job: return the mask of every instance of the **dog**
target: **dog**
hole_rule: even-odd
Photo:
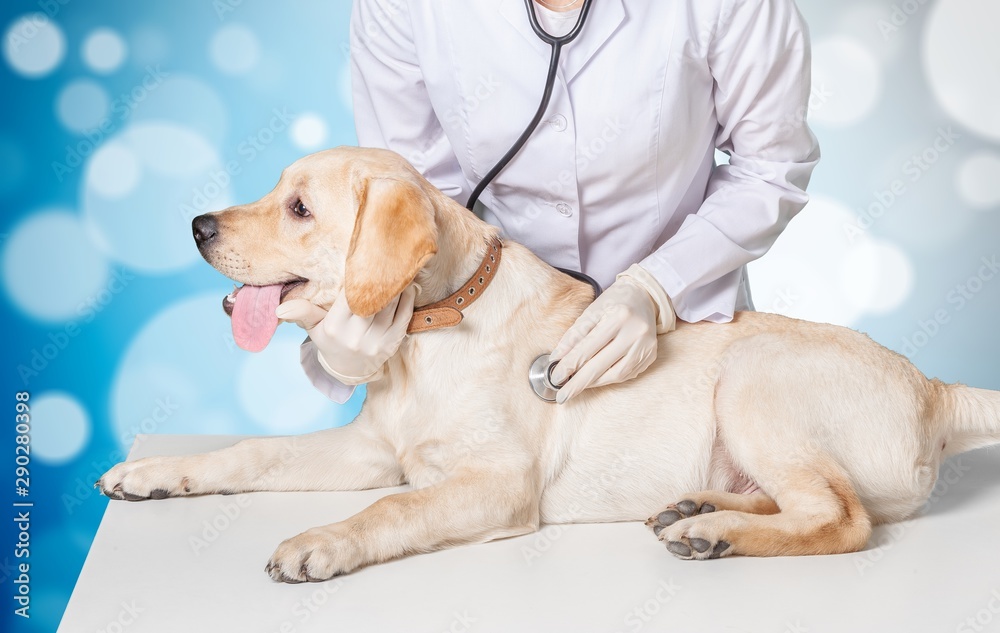
[[[223,302],[252,338],[266,338],[276,325],[276,303],[300,298],[328,309],[340,289],[355,315],[373,316],[411,283],[417,284],[417,310],[447,298],[495,256],[490,281],[454,326],[410,333],[384,367],[383,378],[367,385],[367,399],[353,424],[301,436],[248,439],[202,455],[145,458],[116,465],[96,483],[107,497],[129,500],[260,491],[345,491],[410,484],[411,490],[384,497],[353,517],[301,533],[279,544],[265,568],[274,581],[320,581],[406,555],[537,532],[542,523],[645,521],[669,552],[682,559],[846,553],[865,548],[873,525],[907,519],[929,498],[943,457],[1000,442],[1000,393],[927,379],[906,359],[853,330],[762,313],[739,312],[729,324],[679,323],[675,331],[659,336],[656,361],[629,382],[589,389],[561,406],[540,400],[531,390],[526,375],[534,358],[551,350],[595,296],[590,286],[548,266],[523,246],[506,240],[496,252],[498,231],[436,189],[399,155],[386,150],[342,147],[306,156],[285,169],[275,189],[257,202],[194,218],[193,229],[199,250],[209,264],[244,286]]]

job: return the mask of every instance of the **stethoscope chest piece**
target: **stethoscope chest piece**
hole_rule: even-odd
[[[550,354],[543,354],[534,359],[529,368],[529,382],[534,393],[541,399],[547,402],[555,402],[557,392],[560,387],[552,383],[551,376],[552,369],[558,361],[554,362],[550,362]]]

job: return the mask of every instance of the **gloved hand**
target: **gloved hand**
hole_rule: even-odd
[[[655,360],[657,351],[657,335],[675,330],[676,318],[670,298],[653,276],[637,264],[633,264],[630,268],[616,276],[616,281],[589,305],[570,329],[566,332],[550,355],[550,360],[560,362],[553,368],[551,376],[553,383],[562,386],[557,392],[556,401],[561,404],[588,388],[626,381],[640,374]]]
[[[413,309],[417,286],[411,284],[382,310],[370,317],[361,317],[351,312],[342,288],[328,312],[306,300],[293,300],[280,304],[276,310],[277,318],[295,323],[306,330],[318,350],[319,364],[334,378],[349,386],[380,379],[385,362],[397,351],[406,333]]]

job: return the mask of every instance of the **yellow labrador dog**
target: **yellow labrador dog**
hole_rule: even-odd
[[[353,424],[304,436],[252,439],[203,455],[148,458],[116,465],[97,482],[108,497],[131,500],[229,492],[356,490],[409,484],[413,490],[385,497],[351,518],[309,530],[280,544],[265,568],[273,579],[288,582],[317,581],[413,553],[531,533],[544,523],[646,520],[671,553],[685,559],[842,553],[864,548],[874,524],[903,520],[926,502],[943,457],[1000,441],[1000,393],[927,379],[906,360],[853,330],[758,313],[739,313],[731,324],[684,324],[659,338],[657,361],[634,381],[588,390],[562,406],[543,402],[530,389],[526,374],[534,358],[550,350],[594,297],[591,288],[545,264],[520,244],[505,242],[495,250],[497,231],[433,187],[399,156],[384,150],[340,148],[305,157],[285,170],[276,188],[260,201],[196,218],[194,228],[201,253],[212,266],[245,286],[224,302],[248,347],[264,345],[278,322],[273,310],[281,301],[301,297],[327,308],[342,287],[353,313],[372,316],[411,283],[418,283],[417,307],[440,302],[489,269],[491,279],[455,326],[411,333],[386,365],[382,380],[369,384],[366,403]]]

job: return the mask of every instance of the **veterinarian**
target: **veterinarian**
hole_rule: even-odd
[[[805,121],[811,85],[809,35],[793,0],[693,0],[629,3],[622,0],[595,0],[578,37],[563,50],[552,95],[542,121],[522,149],[481,196],[480,216],[551,265],[583,272],[595,278],[604,289],[553,349],[553,382],[564,383],[556,401],[562,403],[588,388],[632,379],[654,362],[658,335],[674,330],[676,320],[729,322],[737,310],[753,310],[745,264],[763,255],[807,200],[805,189],[819,157],[818,143]],[[551,50],[532,30],[523,0],[470,0],[449,3],[394,0],[355,0],[351,23],[352,92],[359,145],[392,149],[407,158],[430,182],[463,205],[480,179],[516,140],[538,106]],[[302,363],[314,385],[336,402],[345,402],[355,385],[379,378],[382,365],[400,347],[413,307],[413,286],[382,311],[367,320],[352,314],[341,296],[328,312],[302,301],[291,318],[311,334],[302,347]],[[539,22],[554,37],[571,31],[578,18],[583,0],[534,0]],[[715,165],[715,149],[729,155],[728,164]]]

